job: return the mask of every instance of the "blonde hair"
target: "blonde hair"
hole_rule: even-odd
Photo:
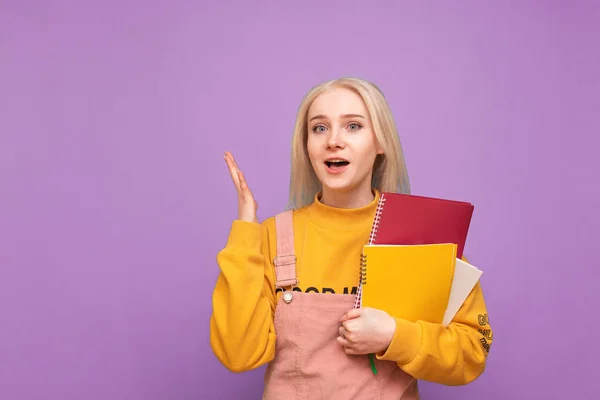
[[[373,166],[372,187],[380,191],[410,194],[410,186],[406,165],[397,131],[390,108],[382,92],[375,84],[362,79],[350,77],[346,77],[322,83],[312,88],[305,96],[298,111],[293,134],[291,152],[291,172],[290,177],[289,208],[298,209],[310,204],[314,201],[315,195],[322,190],[321,184],[316,175],[309,159],[307,148],[307,138],[308,134],[307,117],[308,111],[313,102],[317,97],[328,89],[341,87],[352,90],[360,96],[366,105],[376,138],[384,154],[377,156]]]

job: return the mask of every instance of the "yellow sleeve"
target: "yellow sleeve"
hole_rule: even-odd
[[[256,368],[272,360],[275,350],[274,310],[276,297],[274,288],[275,276],[270,263],[268,230],[264,225],[234,219],[225,248],[218,253],[217,260],[220,270],[212,296],[212,314],[210,320],[210,344],[215,355],[226,368],[234,372],[241,372]]]
[[[480,283],[478,282],[465,301],[450,324],[446,327],[441,324],[430,323],[422,321],[412,322],[396,318],[396,330],[390,346],[383,354],[377,354],[377,359],[397,362],[399,367],[414,378],[451,386],[464,385],[473,381],[484,372],[486,361],[493,338],[492,330],[488,320],[486,307]]]

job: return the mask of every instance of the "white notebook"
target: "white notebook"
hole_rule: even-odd
[[[447,308],[442,323],[445,327],[450,323],[482,275],[482,271],[470,264],[462,260],[457,258],[451,290]]]

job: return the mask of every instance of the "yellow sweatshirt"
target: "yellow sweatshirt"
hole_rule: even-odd
[[[275,274],[272,262],[276,252],[275,221],[272,217],[259,224],[234,219],[225,248],[218,253],[217,260],[220,270],[213,294],[213,311],[210,321],[210,342],[214,353],[226,368],[235,372],[246,371],[260,366],[274,359],[276,335],[273,318],[276,304],[281,293],[275,291]],[[462,385],[473,381],[484,371],[486,360],[493,338],[481,287],[477,284],[449,326],[420,321],[412,322],[396,318],[396,332],[385,354],[378,354],[377,358],[395,361],[400,368],[415,378],[447,385]],[[357,293],[358,271],[362,246],[367,243],[379,196],[378,191],[374,200],[366,206],[358,209],[339,209],[323,205],[316,196],[314,203],[294,212],[295,251],[298,259],[296,267],[300,290],[307,292],[332,293]]]

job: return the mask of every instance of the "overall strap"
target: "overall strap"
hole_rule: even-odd
[[[298,282],[296,278],[296,258],[294,250],[293,212],[293,210],[287,210],[275,216],[276,236],[276,256],[273,261],[275,266],[276,278],[276,286],[282,288],[296,285]]]

